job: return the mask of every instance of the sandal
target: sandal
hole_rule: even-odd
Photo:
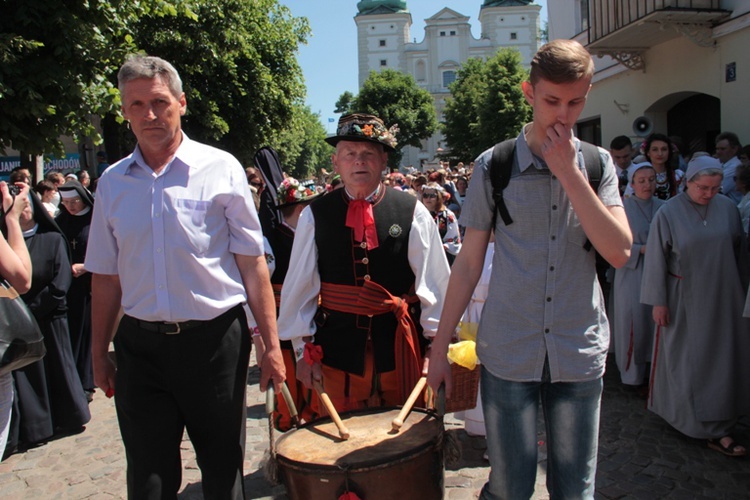
[[[746,451],[744,447],[735,442],[730,436],[725,436],[730,438],[730,442],[726,447],[721,443],[721,439],[725,438],[715,439],[708,439],[707,444],[709,448],[728,456],[735,457],[746,456]]]

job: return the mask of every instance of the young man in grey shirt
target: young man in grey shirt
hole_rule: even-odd
[[[594,70],[590,55],[577,41],[559,40],[545,44],[533,58],[529,81],[522,83],[523,93],[533,109],[533,122],[525,126],[516,140],[511,179],[502,194],[513,222],[507,225],[498,216],[493,228],[495,205],[488,166],[493,153],[491,148],[477,159],[469,191],[462,209],[461,223],[467,228],[463,247],[455,263],[447,294],[453,299],[445,304],[436,338],[432,344],[428,381],[434,389],[444,382],[448,393],[451,389],[450,369],[446,359],[447,346],[481,273],[483,258],[491,233],[495,230],[495,254],[487,304],[479,325],[477,351],[481,364],[482,401],[485,417],[491,473],[480,498],[526,499],[533,495],[537,464],[536,423],[540,397],[544,408],[548,443],[547,487],[552,498],[593,498],[602,382],[609,339],[609,328],[595,267],[595,248],[613,267],[622,267],[629,257],[632,239],[620,198],[614,166],[606,150],[598,148],[603,169],[597,193],[590,186],[579,143],[572,130],[586,102]]]

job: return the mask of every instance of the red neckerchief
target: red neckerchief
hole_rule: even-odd
[[[369,250],[373,250],[378,247],[378,241],[373,212],[371,203],[363,199],[353,199],[349,201],[346,219],[346,226],[353,229],[354,233],[354,237],[356,241],[366,241]]]

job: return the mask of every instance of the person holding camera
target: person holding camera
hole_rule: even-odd
[[[29,186],[22,183],[10,185],[5,182],[0,181],[0,196],[2,200],[2,219],[0,223],[4,230],[0,232],[0,279],[6,280],[20,293],[24,293],[31,288],[31,260],[22,233],[19,219],[21,214],[29,203],[28,192]],[[13,400],[13,387],[11,373],[0,375],[0,453],[5,449],[8,433]]]

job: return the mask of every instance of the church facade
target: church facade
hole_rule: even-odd
[[[394,69],[413,76],[418,86],[427,90],[433,96],[438,122],[442,121],[446,98],[450,96],[449,85],[455,80],[458,71],[468,58],[491,58],[500,48],[513,47],[519,50],[524,64],[528,67],[532,56],[540,45],[540,6],[530,1],[512,0],[486,0],[481,4],[478,18],[481,29],[479,38],[473,36],[469,17],[446,7],[425,20],[425,33],[420,43],[411,33],[412,17],[405,0],[365,0],[357,3],[358,12],[354,19],[357,26],[358,38],[358,67],[360,88],[373,70]],[[421,148],[405,147],[402,164],[422,170],[436,165],[438,156],[447,148],[443,136],[440,132],[423,141]]]

